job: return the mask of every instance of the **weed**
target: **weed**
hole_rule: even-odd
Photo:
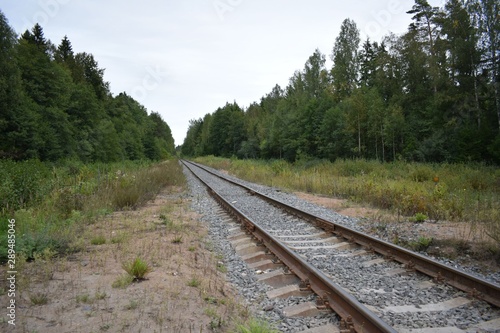
[[[147,274],[151,272],[151,267],[144,261],[138,257],[136,257],[133,261],[124,263],[122,264],[122,268],[135,280],[141,280],[145,279]]]
[[[33,305],[44,305],[48,303],[48,299],[47,294],[39,292],[29,296],[30,300]]]
[[[420,236],[416,242],[411,242],[409,245],[413,250],[418,251],[425,251],[429,248],[432,243],[433,239],[434,238],[430,237]]]
[[[128,304],[125,307],[126,310],[133,310],[137,309],[137,308],[139,304],[136,300],[130,300]]]
[[[241,324],[236,327],[237,331],[235,332],[242,333],[278,333],[279,331],[271,327],[272,326],[268,323],[260,320],[255,319],[251,319],[245,324]]]
[[[218,262],[217,265],[217,270],[222,273],[227,273],[227,268],[222,262]]]
[[[196,248],[195,246],[190,246],[188,249],[188,251],[193,252],[197,249]]]
[[[101,326],[100,325],[100,330],[102,331],[106,331],[110,329],[111,327],[111,325],[109,324],[105,324]]]
[[[201,285],[201,281],[196,277],[194,276],[187,282],[187,286],[196,288],[200,286]]]
[[[428,218],[428,216],[422,213],[416,213],[414,217],[411,219],[414,220],[416,222],[420,223],[425,222]]]
[[[124,274],[119,277],[112,283],[112,287],[115,288],[124,289],[130,285],[134,280],[134,277],[128,274]]]
[[[126,240],[127,236],[125,233],[120,233],[113,236],[112,236],[110,240],[112,244],[118,244],[122,243]]]
[[[101,245],[106,243],[106,239],[103,235],[99,235],[91,239],[91,241],[90,241],[92,245]]]
[[[101,300],[105,299],[108,295],[104,292],[97,291],[94,296],[94,299],[97,300]]]
[[[77,295],[76,298],[76,302],[79,303],[85,303],[87,304],[92,303],[92,299],[89,294],[84,294],[80,295]]]
[[[177,236],[175,236],[172,241],[172,243],[177,244],[178,244],[182,243],[182,239],[183,237],[179,235]]]

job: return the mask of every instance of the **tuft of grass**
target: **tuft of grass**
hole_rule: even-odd
[[[134,277],[128,274],[124,274],[120,276],[112,283],[112,286],[113,288],[124,289],[128,287],[134,280]]]
[[[415,242],[411,242],[409,245],[413,250],[418,251],[425,251],[429,248],[433,241],[433,238],[431,237],[426,237],[422,236]]]
[[[264,321],[256,319],[250,319],[247,323],[238,325],[236,329],[236,333],[279,333],[280,331],[275,329],[268,323]]]
[[[40,293],[36,293],[29,296],[30,300],[33,305],[44,305],[48,303],[48,299],[47,294],[38,292]]]
[[[106,243],[106,238],[102,235],[98,235],[91,239],[91,241],[90,241],[92,245],[101,245]]]
[[[218,262],[217,265],[217,270],[222,273],[227,273],[227,268],[222,262]]]
[[[122,243],[126,240],[127,236],[125,233],[119,233],[115,235],[110,239],[110,240],[112,244],[118,244]]]
[[[137,308],[139,305],[138,301],[134,300],[130,300],[128,304],[125,307],[126,310],[133,310],[137,309]]]
[[[194,276],[187,282],[187,286],[196,288],[200,286],[201,285],[201,281],[196,277]]]
[[[183,237],[180,235],[176,236],[175,236],[172,241],[172,243],[177,244],[183,243],[182,242]]]
[[[102,300],[109,296],[104,292],[97,291],[94,296],[94,299],[97,300]]]
[[[410,220],[420,223],[425,222],[428,218],[428,216],[422,213],[416,213],[412,219]]]
[[[76,302],[79,303],[85,303],[87,304],[92,303],[93,300],[92,299],[89,294],[83,294],[81,295],[77,295],[76,298]]]
[[[138,257],[137,257],[132,261],[123,263],[122,268],[135,280],[143,280],[145,279],[147,274],[150,273],[152,269],[150,265],[145,262],[145,261]]]

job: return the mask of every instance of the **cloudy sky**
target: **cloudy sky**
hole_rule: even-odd
[[[406,12],[415,4],[412,0],[185,0],[2,0],[0,7],[16,32],[20,34],[38,22],[44,29],[45,37],[57,45],[66,34],[70,40],[74,51],[92,53],[105,73],[105,80],[110,82],[111,92],[115,95],[124,91],[136,99],[150,111],[158,112],[170,126],[177,145],[182,144],[191,119],[197,119],[235,100],[240,106],[246,107],[266,94],[277,84],[284,88],[295,70],[301,70],[308,58],[317,48],[329,58],[342,21],[348,17],[357,23],[363,42],[368,37],[373,41],[380,41],[389,31],[398,34],[405,32],[412,18]],[[442,6],[445,0],[428,0],[431,5]]]

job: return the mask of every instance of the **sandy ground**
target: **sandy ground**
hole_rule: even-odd
[[[207,232],[195,213],[189,211],[189,201],[183,198],[179,189],[168,189],[144,207],[133,211],[116,212],[89,226],[78,240],[84,251],[61,258],[50,258],[49,254],[43,259],[17,267],[16,327],[9,325],[5,306],[9,300],[7,292],[0,296],[3,312],[0,320],[0,332],[69,332],[189,332],[228,331],[237,321],[246,319],[249,311],[238,302],[231,287],[225,280],[222,263],[206,238]],[[139,257],[152,266],[152,272],[147,275],[147,279],[119,288],[113,286],[125,273],[122,264]],[[99,235],[107,239],[103,245],[92,245],[91,241]],[[0,276],[6,276],[6,267],[0,267]]]

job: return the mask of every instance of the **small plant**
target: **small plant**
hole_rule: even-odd
[[[116,244],[123,243],[125,241],[126,237],[125,233],[119,233],[121,234],[114,235],[110,240],[112,244]]]
[[[101,245],[106,243],[106,239],[103,235],[99,235],[91,239],[91,244],[94,245]]]
[[[95,300],[101,300],[105,299],[108,295],[104,292],[97,291],[94,296]]]
[[[137,308],[139,304],[138,303],[136,300],[131,300],[128,302],[130,303],[125,306],[126,311],[127,310],[133,310]]]
[[[158,217],[161,219],[163,224],[168,228],[172,227],[174,223],[173,222],[167,215],[163,214],[162,214]]]
[[[123,289],[127,287],[134,281],[134,277],[128,274],[123,274],[116,280],[112,283],[112,287],[115,288]]]
[[[418,251],[424,251],[428,249],[431,244],[433,240],[433,238],[431,237],[426,237],[422,236],[415,242],[411,242],[409,245],[413,250]]]
[[[198,287],[201,285],[201,281],[196,277],[192,277],[187,283],[188,286],[197,288]]]
[[[227,268],[222,262],[218,262],[217,265],[217,270],[222,273],[227,273]]]
[[[177,244],[183,243],[182,242],[182,238],[184,237],[180,236],[175,236],[173,240],[172,239],[172,243]]]
[[[111,325],[109,324],[105,324],[101,326],[100,325],[100,330],[102,331],[106,331],[110,329],[111,327]]]
[[[85,303],[87,304],[92,302],[92,299],[89,294],[84,294],[76,296],[76,299],[77,303]]]
[[[30,300],[33,305],[44,305],[48,303],[48,298],[46,294],[42,293],[36,293],[32,295],[30,295]]]
[[[196,248],[195,246],[190,246],[188,249],[188,251],[193,252],[197,249]]]
[[[413,218],[414,221],[418,223],[420,223],[425,222],[428,218],[428,216],[422,213],[416,213],[414,217]]]
[[[136,259],[130,262],[124,263],[122,264],[122,268],[135,280],[144,280],[147,274],[151,272],[151,267],[144,261],[138,257],[136,257]]]
[[[259,320],[255,319],[251,319],[248,323],[240,325],[237,326],[237,331],[235,332],[242,333],[278,333],[279,331],[275,329],[273,329],[269,323]]]

